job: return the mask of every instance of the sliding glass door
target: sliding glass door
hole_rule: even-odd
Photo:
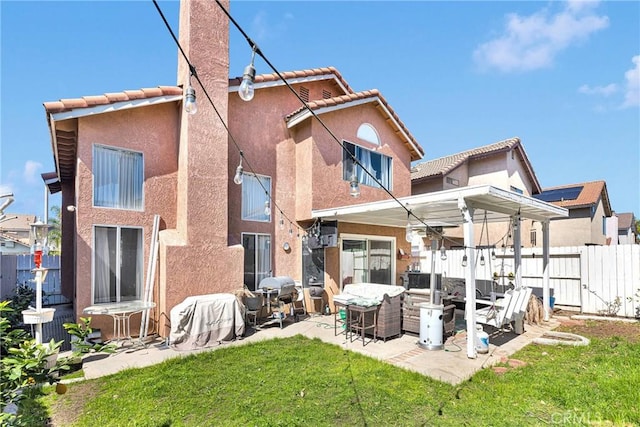
[[[395,265],[393,254],[394,254],[395,240],[392,238],[387,238],[379,236],[342,236],[341,255],[340,254],[341,266],[341,274],[342,286],[352,283],[367,283],[392,284],[394,275]]]
[[[270,235],[264,234],[243,233],[242,238],[244,250],[244,284],[251,290],[257,290],[259,284],[261,280],[272,275],[270,241]]]

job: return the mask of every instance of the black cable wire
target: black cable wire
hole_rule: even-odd
[[[219,0],[215,1],[221,9],[246,40],[249,45],[265,62],[282,81],[287,87],[296,97],[307,110],[329,134],[342,149],[350,155],[356,165],[361,167],[387,194],[412,216],[430,230],[430,234],[434,234],[445,238],[443,234],[438,232],[421,219],[416,216],[404,205],[400,202],[394,194],[385,186],[367,169],[361,164],[355,156],[350,153],[345,146],[329,128],[309,106],[293,88],[280,72],[268,59],[257,45],[247,34],[221,3]]]
[[[231,133],[227,124],[220,113],[203,84],[198,75],[196,69],[189,59],[163,13],[156,0],[152,0],[155,6],[170,34],[179,49],[182,56],[185,60],[189,68],[190,73],[196,80],[223,126],[232,142],[240,154],[241,160],[243,160],[253,175],[257,178],[257,175],[251,164],[244,154],[239,145]],[[295,223],[285,214],[265,187],[260,179],[256,179],[258,183],[263,190],[273,206],[279,212],[292,224]],[[297,224],[295,228],[299,231],[301,229]]]

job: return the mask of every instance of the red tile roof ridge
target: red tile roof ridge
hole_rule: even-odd
[[[521,146],[521,142],[519,137],[513,137],[479,147],[444,156],[431,160],[424,161],[415,165],[412,174],[412,180],[423,178],[430,176],[439,175],[447,173],[454,169],[467,159],[473,157],[478,157],[487,154],[492,154],[507,149],[511,149],[519,145]]]
[[[349,92],[353,92],[353,90],[346,81],[338,70],[332,66],[324,67],[280,72],[280,75],[285,79],[291,79],[329,75],[334,75]],[[257,84],[261,83],[274,82],[280,80],[280,78],[277,73],[273,72],[274,73],[265,73],[256,75],[253,82]],[[242,77],[234,77],[229,79],[229,86],[235,86],[241,84]]]
[[[78,98],[61,99],[57,101],[44,102],[43,104],[47,113],[57,113],[71,110],[79,108],[86,108],[98,105],[107,105],[112,103],[166,96],[182,95],[183,89],[178,86],[157,86],[159,87],[136,89],[138,90],[127,90],[120,92],[106,93],[102,95],[97,95],[85,96]]]
[[[313,110],[345,104],[349,102],[371,98],[378,98],[401,129],[420,152],[421,155],[425,155],[423,149],[399,117],[395,111],[380,92],[378,89],[371,89],[358,92],[351,93],[330,98],[314,100],[307,103],[307,106],[302,106],[286,116],[284,120],[288,120],[307,109]]]

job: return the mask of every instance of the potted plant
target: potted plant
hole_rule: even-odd
[[[116,348],[115,344],[106,344],[96,340],[92,335],[94,331],[91,327],[91,317],[85,318],[81,317],[79,323],[64,323],[63,326],[71,337],[72,353],[67,362],[72,370],[79,370],[82,366],[83,358],[85,354],[104,352],[105,353],[114,353]]]

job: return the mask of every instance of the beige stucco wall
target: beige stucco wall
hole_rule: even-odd
[[[595,244],[602,245],[606,244],[606,237],[602,230],[602,218],[604,215],[604,207],[600,201],[592,217],[590,207],[570,209],[568,218],[552,220],[550,224],[550,234],[551,246],[581,246],[587,244]]]

